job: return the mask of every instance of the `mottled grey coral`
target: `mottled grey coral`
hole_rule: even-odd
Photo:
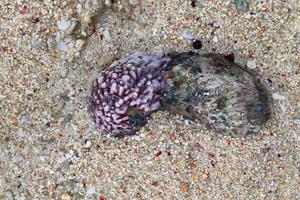
[[[272,101],[266,86],[256,73],[236,64],[222,55],[214,54],[201,55],[193,53],[174,54],[169,65],[170,70],[166,74],[168,82],[165,92],[173,97],[164,104],[165,109],[172,113],[181,114],[189,119],[196,119],[208,127],[223,135],[230,135],[240,137],[259,132],[264,124],[272,116]]]

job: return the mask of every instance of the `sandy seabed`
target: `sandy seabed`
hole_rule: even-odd
[[[248,1],[248,6],[242,0],[204,1],[174,0],[154,1],[156,0],[131,1],[131,8],[125,2],[111,1],[115,4],[106,8],[101,0],[70,0],[18,1],[0,0],[0,186],[0,199],[102,199],[277,199],[299,199],[300,127],[300,0],[292,0]],[[87,99],[92,81],[102,69],[114,60],[136,51],[159,52],[172,52],[195,51],[201,53],[214,52],[234,55],[237,63],[254,69],[269,83],[274,103],[275,116],[259,134],[245,138],[220,137],[196,122],[189,121],[178,115],[174,116],[164,112],[155,113],[144,128],[134,136],[117,139],[101,135],[87,112]],[[192,39],[202,40],[203,47],[196,51],[191,44]]]

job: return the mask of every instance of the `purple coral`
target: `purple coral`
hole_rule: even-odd
[[[160,97],[158,92],[165,87],[164,78],[166,65],[171,60],[166,56],[158,54],[134,53],[127,57],[115,62],[99,75],[93,83],[90,101],[90,106],[91,114],[98,128],[107,133],[111,133],[112,135],[129,134],[138,125],[135,118],[137,115],[142,116],[146,116],[153,111],[158,109],[160,106]]]

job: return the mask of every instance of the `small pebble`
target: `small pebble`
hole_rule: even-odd
[[[194,9],[196,6],[196,0],[191,0],[191,5]]]
[[[104,196],[100,196],[99,199],[100,200],[105,200],[105,197]]]
[[[107,29],[106,27],[103,33],[104,37],[105,40],[109,42],[113,40],[112,39],[108,26]]]
[[[255,59],[253,60],[248,60],[247,63],[247,67],[251,69],[255,69],[256,67],[256,60]]]
[[[88,186],[87,192],[86,192],[88,196],[89,196],[95,193],[95,187],[91,186],[89,188]]]
[[[268,79],[266,80],[269,85],[272,86],[272,80],[270,79]]]
[[[77,4],[76,7],[77,12],[79,15],[82,11],[82,7],[81,4]]]
[[[218,39],[217,36],[214,36],[212,40],[214,43],[218,43]]]
[[[277,93],[273,93],[272,96],[274,100],[285,100],[286,98],[286,97]]]
[[[235,57],[233,53],[231,53],[225,56],[228,60],[233,61],[235,61]]]
[[[194,39],[193,35],[190,33],[183,33],[182,36],[183,39],[186,40],[190,40],[190,41]]]
[[[64,43],[66,42],[60,41],[57,43],[57,49],[61,51],[67,51],[67,45]]]
[[[65,31],[66,34],[70,34],[74,31],[78,24],[78,21],[77,21],[73,19],[74,20],[70,20],[70,24],[66,30]]]
[[[13,162],[18,163],[24,160],[25,159],[21,156],[15,155],[12,159]]]
[[[87,140],[85,146],[86,148],[90,148],[91,146],[91,141]]]
[[[185,120],[184,121],[185,125],[188,126],[189,124],[189,120],[187,119]]]
[[[62,20],[60,21],[58,21],[57,24],[58,29],[63,31],[67,29],[70,25],[70,21],[66,20],[68,21]]]
[[[42,64],[46,64],[48,61],[49,60],[47,55],[42,55],[40,59],[40,61]]]
[[[31,50],[34,52],[40,49],[42,49],[43,45],[43,42],[39,41],[33,41],[31,46]]]
[[[61,73],[61,78],[66,78],[69,72],[69,69],[67,68],[63,68],[60,73]]]
[[[236,8],[240,11],[244,12],[248,11],[249,7],[249,3],[245,0],[235,0],[234,3],[235,1]]]
[[[193,48],[196,49],[201,49],[202,47],[202,42],[199,40],[195,40],[192,45],[193,45]]]
[[[39,22],[39,18],[38,17],[34,17],[34,16],[29,20],[34,24],[35,24]]]

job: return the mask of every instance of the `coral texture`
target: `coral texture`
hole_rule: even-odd
[[[165,68],[170,59],[166,56],[159,54],[135,53],[134,54],[115,62],[106,70],[97,77],[93,84],[91,99],[91,113],[96,122],[96,126],[105,132],[115,135],[125,134],[129,134],[139,127],[145,124],[147,115],[160,107],[160,97],[158,93],[163,88],[164,84]]]

